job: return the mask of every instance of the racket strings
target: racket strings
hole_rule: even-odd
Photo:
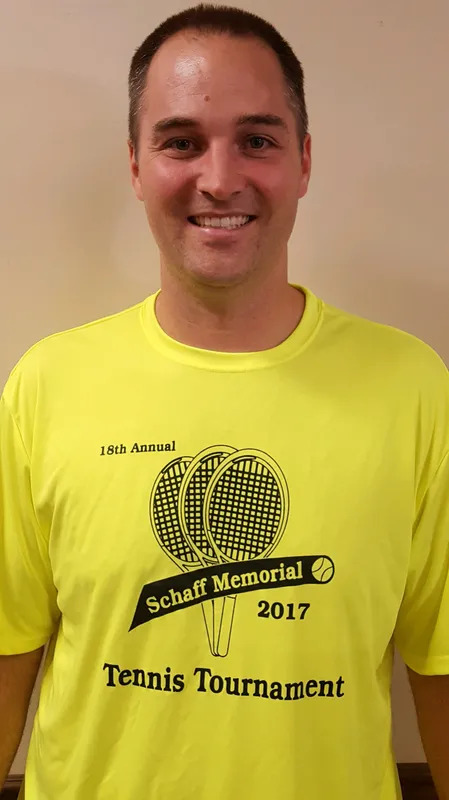
[[[172,466],[164,472],[155,492],[153,500],[153,513],[160,539],[164,546],[173,556],[187,563],[197,563],[197,557],[188,544],[181,530],[178,512],[178,499],[181,482],[187,467],[183,462]]]
[[[210,504],[209,515],[210,533],[217,546],[229,560],[240,561],[255,558],[269,548],[276,538],[283,515],[283,500],[275,477],[264,465],[253,459],[239,461],[224,472],[214,489]]]
[[[205,534],[203,518],[204,501],[207,489],[211,479],[215,471],[223,459],[223,456],[216,456],[205,458],[195,471],[191,477],[185,494],[184,507],[185,520],[189,534],[193,542],[201,551],[204,555],[213,560],[216,560],[216,555]]]

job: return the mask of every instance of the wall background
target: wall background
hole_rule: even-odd
[[[301,205],[290,251],[291,279],[306,285],[333,304],[369,318],[403,328],[430,343],[449,364],[449,132],[447,31],[449,10],[446,0],[316,0],[293,5],[289,0],[234,0],[236,5],[260,14],[273,22],[288,39],[304,64],[313,146],[313,169],[310,190]],[[25,349],[47,334],[112,313],[139,301],[158,287],[158,254],[149,234],[142,206],[134,199],[128,175],[126,139],[128,65],[136,47],[163,18],[188,6],[188,2],[127,0],[40,0],[2,0],[0,7],[0,91],[2,118],[0,133],[0,342],[0,385]],[[396,662],[393,687],[396,756],[398,761],[424,761],[403,664]],[[35,691],[24,738],[11,772],[22,773],[37,696]]]

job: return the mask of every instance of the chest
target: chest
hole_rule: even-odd
[[[343,618],[362,628],[376,617],[385,633],[391,630],[405,583],[413,515],[413,457],[406,420],[398,420],[387,406],[379,407],[375,397],[351,398],[340,391],[320,393],[300,384],[292,387],[288,381],[262,385],[240,376],[230,393],[218,384],[184,387],[178,383],[133,388],[120,403],[106,402],[106,395],[83,397],[55,415],[40,448],[41,460],[34,470],[34,492],[41,525],[49,531],[50,553],[61,606],[67,617],[81,622],[94,604],[102,606],[120,596],[121,613],[129,628],[140,604],[144,622],[159,614],[177,625],[190,617],[201,599],[215,599],[221,614],[232,611],[222,598],[239,596],[240,616],[254,619],[253,631],[263,626],[277,639],[287,621],[305,621],[313,600],[315,622],[334,637]]]

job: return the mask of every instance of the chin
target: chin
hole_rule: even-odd
[[[198,285],[211,288],[232,288],[243,284],[248,281],[249,275],[252,273],[247,272],[231,273],[222,271],[210,272],[203,272],[195,271],[193,272],[189,272],[190,279]]]
[[[182,271],[189,280],[201,286],[215,288],[230,288],[238,286],[245,283],[252,278],[257,271],[254,265],[248,265],[245,269],[240,263],[237,269],[235,265],[209,264],[202,266],[195,265],[190,268],[185,263],[182,267]]]

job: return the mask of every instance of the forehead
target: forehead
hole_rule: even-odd
[[[205,100],[208,110],[222,111],[224,115],[231,111],[234,115],[247,114],[252,111],[281,114],[286,117],[290,112],[287,99],[287,88],[280,64],[276,55],[269,47],[254,37],[235,37],[224,34],[205,34],[194,31],[186,31],[175,35],[164,43],[153,58],[148,71],[146,83],[144,108],[149,116],[188,115],[194,106],[205,108]]]

